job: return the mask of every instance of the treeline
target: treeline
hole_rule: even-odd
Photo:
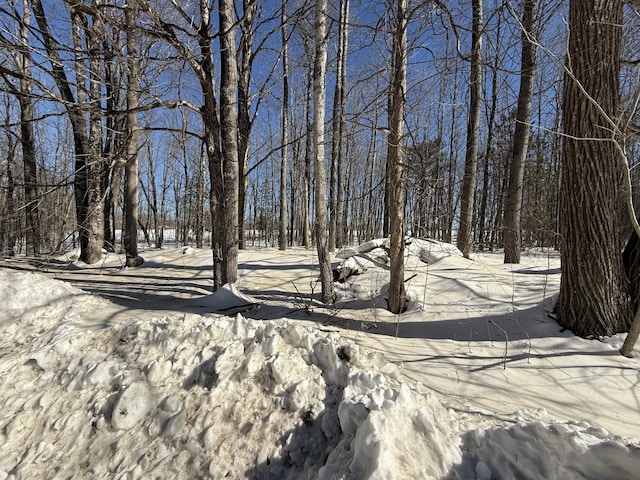
[[[125,237],[143,235],[161,247],[163,228],[175,228],[177,241],[212,246],[221,269],[228,251],[254,244],[311,246],[314,221],[315,148],[312,136],[317,45],[315,36],[316,3],[310,0],[195,1],[181,6],[170,2],[101,0],[9,0],[0,9],[2,128],[0,179],[0,251],[4,254],[50,254],[79,244],[86,262],[97,261],[101,248],[124,249]],[[493,250],[503,247],[504,220],[509,211],[509,188],[515,152],[527,140],[520,166],[518,248],[558,246],[562,84],[566,36],[567,1],[473,2],[409,1],[406,6],[406,72],[402,142],[403,149],[406,229],[415,235],[453,241],[460,227],[469,227],[472,249]],[[328,238],[328,249],[389,234],[389,190],[387,158],[397,2],[340,0],[327,4],[326,112],[323,127],[327,176]],[[529,107],[522,120],[519,89],[528,75],[531,84]],[[477,115],[475,154],[469,159],[469,121],[474,107]],[[462,189],[470,159],[475,165],[469,188]],[[623,75],[623,89],[631,101],[634,82]],[[631,24],[624,42],[632,50],[635,41]],[[533,65],[524,65],[523,48],[528,47]],[[228,229],[238,229],[237,238],[224,237]],[[132,239],[127,254],[138,255]],[[519,125],[527,126],[524,138],[516,131]],[[474,58],[474,34],[479,44]]]
[[[138,194],[144,229],[160,230],[170,222],[179,223],[182,231],[192,231],[199,246],[212,226],[210,202],[209,156],[222,142],[222,135],[207,143],[225,118],[221,96],[223,63],[220,4],[204,0],[181,7],[161,2],[11,0],[1,9],[3,128],[0,211],[0,248],[4,254],[41,254],[59,251],[74,241],[118,247],[114,232],[123,228],[122,209],[126,201],[124,173],[129,155],[136,155],[140,171]],[[245,231],[261,231],[266,242],[278,244],[280,218],[285,218],[287,244],[310,244],[313,215],[313,145],[309,134],[313,111],[313,2],[291,1],[282,3],[246,0],[237,3],[230,19],[237,89],[231,96],[237,124],[240,243]],[[387,95],[389,86],[392,4],[344,1],[329,5],[326,129],[330,241],[332,247],[386,234],[385,202]],[[450,241],[457,225],[469,88],[469,9],[462,4],[445,6],[437,2],[411,2],[409,14],[407,108],[405,147],[407,151],[407,223],[412,233]],[[513,132],[519,64],[513,53],[520,41],[519,14],[509,2],[486,2],[483,52],[482,121],[474,225],[475,245],[485,249],[499,248]],[[561,64],[548,62],[535,77],[535,131],[526,164],[525,207],[522,226],[524,246],[554,246],[557,217],[558,153],[553,132],[558,120],[557,90]],[[564,7],[557,1],[537,14],[539,39],[563,36],[562,25],[550,19]],[[283,118],[288,120],[286,145],[283,141]],[[281,190],[287,195],[286,211],[282,211]],[[562,49],[562,41],[550,47]]]

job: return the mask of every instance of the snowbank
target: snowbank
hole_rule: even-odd
[[[632,478],[640,467],[640,455],[606,432],[583,425],[552,424],[543,414],[524,414],[495,429],[473,428],[460,412],[444,406],[442,398],[421,385],[404,382],[400,369],[378,355],[341,338],[337,333],[299,326],[284,319],[276,321],[251,321],[242,317],[211,317],[189,314],[142,321],[134,318],[119,327],[90,330],[80,328],[71,319],[87,310],[78,310],[78,298],[99,307],[101,300],[38,274],[0,274],[0,289],[10,309],[0,313],[0,478],[152,478],[395,479],[418,478],[601,478],[606,458],[615,459],[614,478]]]

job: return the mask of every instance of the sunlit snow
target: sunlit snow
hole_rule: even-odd
[[[6,263],[0,271],[0,329],[0,478],[94,478],[489,479],[494,478],[633,479],[640,470],[638,389],[639,360],[620,358],[615,350],[621,338],[588,342],[563,331],[543,312],[557,287],[550,278],[558,261],[539,254],[521,268],[522,282],[517,289],[514,274],[489,257],[471,263],[445,244],[415,240],[408,248],[407,273],[412,308],[401,317],[390,315],[383,306],[389,271],[373,250],[383,245],[353,251],[358,272],[337,285],[341,302],[333,308],[322,307],[311,295],[318,292],[311,251],[250,250],[241,254],[240,281],[214,294],[206,293],[210,251],[177,249],[142,253],[149,261],[137,269],[122,269],[114,253],[98,268],[63,261],[44,267],[45,274],[27,271],[18,263]],[[584,397],[585,408],[574,407],[564,388]],[[618,387],[617,402],[600,393]],[[84,285],[89,294],[52,276]],[[587,374],[595,368],[606,374],[599,380]],[[604,414],[605,408],[615,412],[611,419]]]

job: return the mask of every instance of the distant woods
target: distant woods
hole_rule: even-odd
[[[324,245],[328,251],[376,237],[407,234],[458,243],[464,253],[505,249],[505,261],[517,263],[523,248],[560,248],[563,123],[581,110],[562,112],[567,76],[564,62],[570,31],[563,20],[569,13],[567,2],[475,0],[471,2],[335,0],[318,9],[315,1],[201,0],[186,3],[145,0],[48,0],[7,0],[0,9],[0,119],[0,252],[4,255],[48,255],[77,246],[85,263],[99,261],[103,247],[137,257],[137,240],[159,248],[166,242],[212,248],[214,286],[235,280],[238,249],[254,246]],[[638,84],[637,6],[625,5],[620,50],[620,108],[635,125]],[[634,136],[620,141],[633,165],[639,148]],[[319,26],[318,11],[327,17]]]

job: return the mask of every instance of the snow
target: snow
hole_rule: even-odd
[[[268,249],[241,252],[239,281],[212,294],[208,293],[210,250],[188,249],[143,251],[144,266],[126,269],[117,255],[109,254],[100,268],[57,262],[38,274],[18,262],[5,262],[0,271],[0,446],[0,479],[60,478],[487,479],[494,478],[633,479],[640,467],[640,418],[637,384],[640,361],[617,355],[623,336],[589,342],[562,331],[548,314],[559,280],[557,257],[550,253],[525,255],[522,265],[504,266],[497,255],[486,254],[465,260],[453,246],[414,238],[407,247],[407,285],[412,295],[410,311],[400,316],[389,314],[384,305],[389,268],[373,250],[385,245],[379,241],[353,253],[372,259],[361,272],[338,284],[341,302],[330,308],[317,303],[317,271],[312,251],[296,249],[286,252]]]

